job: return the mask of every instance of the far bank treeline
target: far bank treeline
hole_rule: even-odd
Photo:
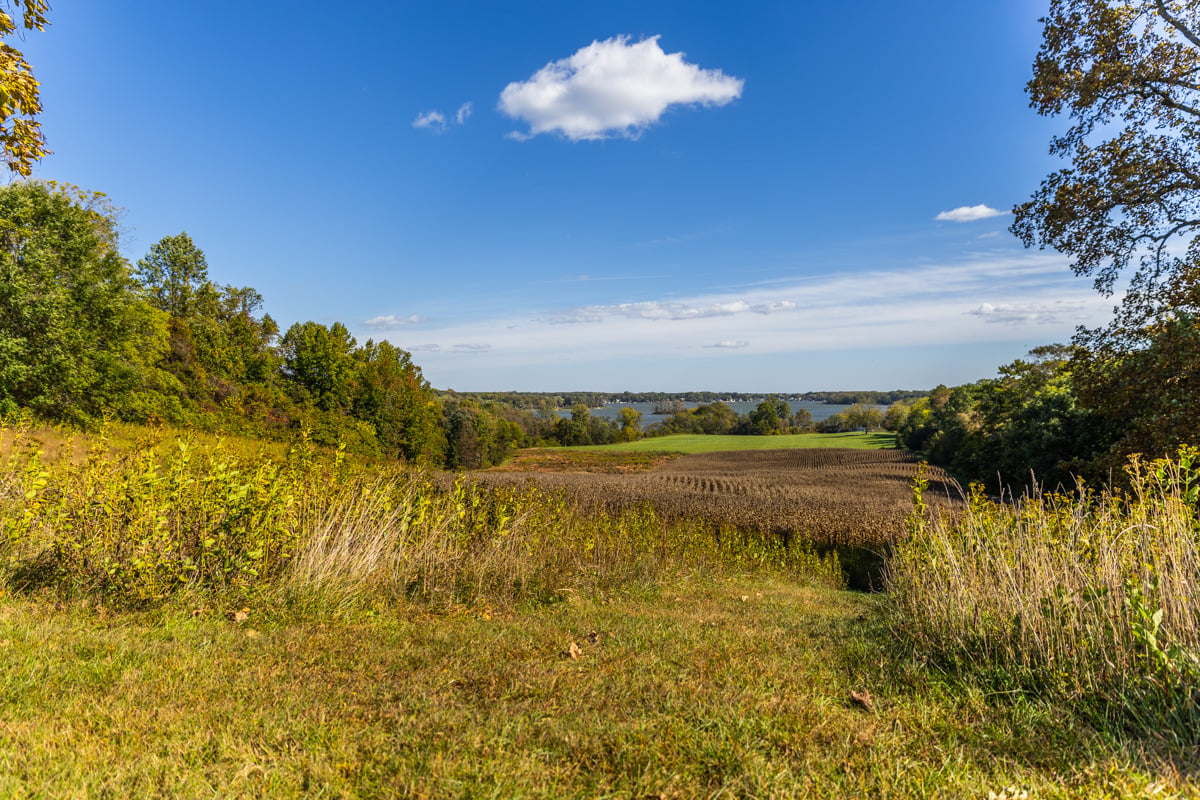
[[[617,398],[583,393],[551,398],[544,395],[465,395],[433,391],[409,353],[384,341],[359,344],[344,325],[300,321],[284,331],[263,311],[263,296],[253,288],[213,283],[204,253],[186,233],[162,238],[133,266],[120,255],[116,211],[103,195],[49,182],[16,182],[0,189],[0,414],[26,409],[41,417],[90,427],[105,418],[166,423],[284,440],[304,431],[318,444],[343,444],[357,452],[452,468],[475,468],[500,462],[519,446],[600,444],[642,437],[641,416],[631,409],[616,422],[590,415],[586,407]],[[740,417],[705,393],[713,420],[683,409],[661,433],[696,424],[719,432],[772,433],[806,427],[810,420],[771,397],[754,414]],[[679,404],[682,395],[629,395]],[[555,408],[573,407],[570,416],[560,417]]]

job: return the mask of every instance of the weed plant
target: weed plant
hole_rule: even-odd
[[[1128,465],[1130,492],[1078,490],[1073,496],[1034,493],[1012,504],[991,503],[976,486],[968,507],[954,516],[931,513],[923,501],[923,480],[916,481],[916,510],[908,521],[910,537],[897,546],[885,572],[896,634],[917,654],[938,666],[992,684],[1000,691],[1028,692],[1067,703],[1106,729],[1124,729],[1167,739],[1189,748],[1200,745],[1200,451],[1188,448],[1173,459]]]
[[[734,530],[698,520],[665,520],[647,506],[585,514],[565,495],[531,485],[488,487],[400,468],[365,467],[341,451],[325,456],[302,439],[282,458],[234,451],[222,445],[202,446],[187,438],[147,439],[118,451],[95,439],[85,459],[48,459],[17,430],[6,432],[13,444],[0,467],[3,576],[14,589],[52,588],[61,592],[102,596],[109,604],[139,608],[181,597],[239,602],[251,597],[278,600],[304,608],[343,609],[414,600],[439,604],[548,601],[571,592],[607,592],[652,587],[669,574],[707,570],[777,568],[834,581],[840,574],[836,559],[821,559],[802,543],[788,546],[773,537]]]

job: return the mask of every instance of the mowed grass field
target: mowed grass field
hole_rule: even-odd
[[[230,620],[221,606],[137,614],[43,597],[7,597],[0,605],[0,640],[5,666],[0,675],[0,797],[537,798],[1057,798],[1196,797],[1200,781],[1170,755],[1119,744],[1071,719],[1071,708],[955,686],[910,660],[893,657],[882,605],[871,596],[807,586],[791,577],[744,574],[665,581],[654,594],[576,597],[561,603],[499,612],[476,606],[440,614],[416,604],[353,618],[288,619],[252,604],[242,622]]]
[[[694,453],[753,450],[827,448],[850,449],[887,449],[896,447],[895,434],[886,432],[878,433],[849,433],[821,434],[816,433],[770,436],[677,434],[668,436],[646,438],[631,442],[576,448],[549,448],[553,450],[586,450],[628,452],[664,452],[689,454]]]

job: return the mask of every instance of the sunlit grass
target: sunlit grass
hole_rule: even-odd
[[[125,614],[41,596],[5,600],[0,609],[5,668],[0,679],[0,797],[650,797],[997,797],[1052,798],[1194,796],[1200,785],[1171,754],[1111,743],[1054,705],[1032,702],[995,704],[982,693],[952,691],[922,670],[891,660],[878,603],[870,597],[799,585],[785,578],[745,575],[663,582],[653,594],[571,595],[561,603],[504,611],[477,604],[433,614],[424,604],[343,618],[295,617],[253,604],[239,623],[224,605]]]
[[[1198,748],[1200,738],[1200,453],[1185,449],[1177,460],[1130,467],[1131,494],[1081,492],[1077,496],[1033,495],[1014,505],[998,505],[976,494],[967,509],[951,517],[918,512],[911,520],[911,537],[898,547],[885,575],[896,632],[920,657],[1003,691],[1020,691],[1089,707],[1101,726],[1127,727]]]

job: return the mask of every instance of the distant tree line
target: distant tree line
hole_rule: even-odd
[[[525,410],[566,409],[581,404],[589,408],[596,408],[610,404],[659,404],[670,413],[684,406],[722,402],[748,402],[759,401],[768,396],[781,397],[790,401],[815,402],[846,405],[886,405],[927,395],[928,390],[893,390],[889,391],[865,391],[809,392],[786,395],[763,393],[697,391],[683,392],[476,392],[462,394],[483,401],[502,402]]]

